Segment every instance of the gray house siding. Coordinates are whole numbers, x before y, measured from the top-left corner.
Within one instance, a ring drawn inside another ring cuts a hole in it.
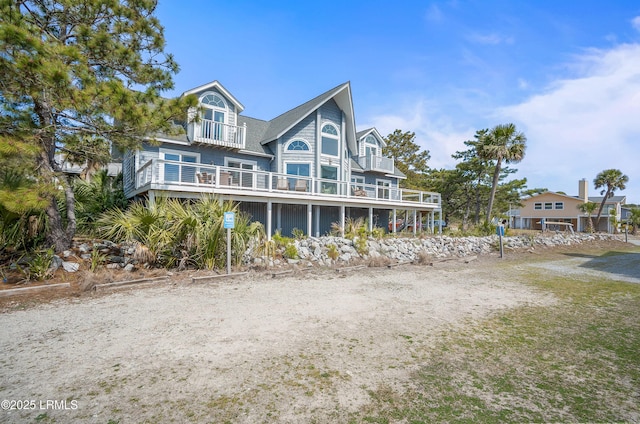
[[[317,146],[316,133],[316,125],[315,114],[311,114],[285,133],[278,142],[278,150],[280,159],[277,162],[277,167],[273,172],[286,173],[285,162],[311,162],[310,176],[315,175],[315,159]],[[309,145],[310,151],[287,151],[286,148],[289,142],[298,139],[305,141]]]

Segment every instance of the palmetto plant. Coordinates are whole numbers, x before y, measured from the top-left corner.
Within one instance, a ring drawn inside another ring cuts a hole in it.
[[[89,233],[93,231],[95,222],[104,211],[114,208],[125,208],[127,203],[126,198],[122,189],[122,173],[114,178],[109,176],[107,170],[100,170],[88,181],[79,179],[74,182],[73,188],[75,196],[75,208],[78,230],[82,232]]]
[[[585,202],[577,206],[579,210],[583,212],[588,216],[587,227],[587,232],[592,233],[594,232],[594,226],[592,216],[593,213],[598,206],[598,204],[594,202]]]
[[[138,202],[133,203],[127,210],[113,209],[105,213],[99,220],[99,230],[101,235],[114,241],[136,242],[145,247],[158,264],[168,267],[174,267],[179,261],[191,263],[200,268],[214,269],[224,267],[226,260],[226,231],[224,227],[224,212],[236,212],[235,227],[231,234],[232,262],[236,264],[240,262],[251,238],[262,236],[263,230],[261,223],[251,223],[247,216],[239,212],[237,204],[229,202],[222,202],[214,196],[205,196],[194,202],[184,202],[178,199],[158,198],[148,206]]]

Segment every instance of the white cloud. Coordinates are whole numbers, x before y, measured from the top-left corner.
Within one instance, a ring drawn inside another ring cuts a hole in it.
[[[558,80],[543,93],[532,97],[523,103],[500,109],[496,116],[506,122],[515,122],[528,138],[527,156],[517,168],[530,179],[530,187],[544,186],[552,190],[561,190],[573,195],[577,190],[577,181],[584,177],[591,181],[602,170],[612,168],[619,169],[631,178],[625,192],[629,201],[640,202],[640,169],[636,154],[640,139],[640,44],[627,44],[608,50],[591,50],[578,59],[572,68],[579,73],[575,78]]]
[[[415,142],[424,150],[429,150],[431,158],[428,162],[429,167],[438,169],[443,168],[451,169],[455,166],[456,162],[451,156],[454,152],[467,149],[463,142],[472,139],[476,129],[468,128],[455,128],[449,120],[438,116],[431,111],[437,110],[435,106],[421,99],[411,99],[406,102],[404,106],[394,114],[385,114],[375,115],[368,118],[369,124],[363,124],[362,128],[375,126],[383,137],[398,129],[416,133]]]
[[[632,27],[639,31],[640,31],[640,16],[635,16],[631,21]]]

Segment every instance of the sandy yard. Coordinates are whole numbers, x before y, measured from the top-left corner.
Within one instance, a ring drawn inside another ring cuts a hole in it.
[[[192,284],[188,278],[176,279],[148,288],[135,288],[60,300],[0,314],[0,399],[22,401],[22,410],[0,411],[1,422],[157,422],[342,422],[350,411],[355,411],[369,400],[369,391],[382,386],[403,389],[430,343],[450,330],[502,310],[524,304],[549,305],[556,300],[522,283],[522,277],[535,268],[543,267],[551,272],[609,272],[606,265],[596,264],[587,256],[557,256],[546,262],[502,261],[492,257],[466,263],[459,261],[437,263],[432,266],[412,265],[394,268],[367,268],[341,274],[327,268],[274,279],[268,274],[248,274],[233,280]],[[640,265],[622,263],[631,282],[640,282]]]

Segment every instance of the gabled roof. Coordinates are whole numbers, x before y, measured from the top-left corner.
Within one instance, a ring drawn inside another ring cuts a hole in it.
[[[383,147],[387,145],[384,139],[374,126],[373,127],[368,129],[357,132],[356,135],[357,140],[361,140],[363,139],[370,134],[372,134],[381,141]]]
[[[346,139],[349,148],[352,152],[356,151],[355,120],[350,87],[350,83],[346,82],[284,113],[269,121],[269,127],[263,136],[262,144],[266,144],[279,138],[314,111],[330,100],[333,99],[346,115]]]
[[[606,202],[604,203],[624,203],[626,200],[626,196],[611,196],[613,197],[608,198]],[[596,203],[601,203],[603,199],[603,196],[597,197],[589,196],[589,201]]]
[[[274,153],[270,150],[269,146],[261,144],[264,134],[269,126],[269,122],[262,120],[240,115],[238,117],[238,126],[246,125],[245,145],[245,149],[249,151],[254,152],[271,155]]]
[[[579,196],[572,196],[561,193],[550,191],[544,191],[546,192],[536,194],[525,198],[522,200],[530,200],[542,195],[549,194],[555,195],[563,197],[573,200],[583,201]],[[624,203],[626,200],[626,196],[613,196],[608,199],[606,203]],[[589,196],[588,199],[591,202],[597,203],[601,203],[603,198],[602,196],[599,197]]]
[[[186,96],[192,94],[196,94],[204,92],[212,88],[216,89],[232,102],[236,108],[238,114],[244,110],[244,106],[225,88],[216,80],[211,82],[189,90],[184,92],[181,96]]]
[[[529,200],[543,195],[550,194],[559,196],[567,198],[573,200],[581,200],[580,198],[576,196],[572,196],[561,193],[550,191],[546,191],[541,193],[540,193],[529,196],[522,199],[523,200]]]

